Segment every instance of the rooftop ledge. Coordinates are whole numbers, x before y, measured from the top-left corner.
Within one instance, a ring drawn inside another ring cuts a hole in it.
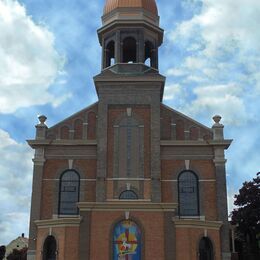
[[[160,75],[158,69],[145,65],[147,64],[141,63],[117,63],[115,64],[110,66],[106,68],[101,71],[101,74],[99,74],[94,77],[94,80],[102,78],[100,76],[102,75],[104,78],[104,73],[109,71],[113,73],[112,76],[118,75],[118,76],[122,75],[131,77],[132,80],[137,81],[141,79],[135,78],[137,76],[143,76],[150,77],[151,82],[153,80],[151,79],[158,81],[166,80],[164,76]],[[119,78],[123,81],[125,79],[123,78]],[[110,79],[113,80],[115,79]]]
[[[52,219],[40,220],[36,220],[35,223],[38,228],[55,227],[78,226],[79,226],[82,219],[82,218],[78,216],[74,218],[60,218]]]
[[[195,228],[212,229],[219,230],[223,224],[223,222],[221,221],[212,221],[193,219],[181,219],[173,218],[172,220],[177,228]]]
[[[177,203],[154,203],[148,202],[144,200],[137,200],[133,201],[127,200],[122,200],[118,201],[98,202],[79,202],[78,205],[80,211],[152,211],[167,212],[172,211],[172,212],[176,210],[177,208]]]
[[[39,140],[35,139],[37,140],[27,140],[27,143],[33,148],[37,147],[38,146],[48,146],[52,145],[59,146],[76,146],[74,145],[81,146],[95,146],[97,145],[97,141],[95,140],[55,140],[47,139]]]
[[[203,140],[199,141],[191,140],[164,140],[160,142],[161,146],[224,146],[225,150],[226,149],[229,147],[233,140],[231,139],[227,139],[225,140],[209,140],[205,141]]]

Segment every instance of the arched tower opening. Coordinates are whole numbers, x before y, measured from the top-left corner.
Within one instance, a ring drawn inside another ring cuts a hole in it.
[[[106,67],[107,67],[111,66],[115,64],[115,43],[113,40],[111,41],[106,45],[106,50],[105,48],[106,54],[105,52],[106,58],[105,68]]]
[[[156,52],[154,44],[150,41],[145,41],[145,61],[144,63],[148,66],[156,68]]]
[[[137,54],[136,39],[132,37],[128,37],[123,40],[123,63],[136,63],[137,59]]]

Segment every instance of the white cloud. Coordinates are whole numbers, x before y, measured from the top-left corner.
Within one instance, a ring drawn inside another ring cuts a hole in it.
[[[196,97],[189,106],[186,106],[184,110],[191,115],[199,115],[203,116],[220,114],[223,118],[223,122],[226,124],[230,124],[239,125],[244,123],[248,118],[246,111],[245,105],[242,100],[239,96],[242,92],[241,87],[233,84],[229,84],[227,85],[215,85],[200,87],[195,88],[193,91]]]
[[[178,84],[171,84],[173,85],[168,85],[165,87],[164,96],[164,100],[175,99],[176,99],[180,98],[182,93],[182,89],[180,85]]]
[[[166,75],[169,76],[175,76],[179,77],[177,76],[182,76],[186,75],[186,72],[180,69],[172,68],[168,70],[167,69]]]
[[[20,107],[26,107],[38,104],[39,105],[56,102],[57,98],[49,92],[50,85],[54,82],[58,75],[64,64],[64,58],[54,49],[54,36],[44,25],[36,24],[31,17],[26,14],[25,7],[15,0],[0,0],[0,90],[0,113],[12,113]],[[64,96],[60,98],[64,101]]]
[[[195,12],[191,19],[180,22],[178,25],[168,36],[173,45],[178,44],[186,55],[183,55],[183,60],[177,71],[182,71],[186,72],[178,83],[193,86],[195,95],[187,97],[192,100],[192,109],[185,107],[180,108],[194,116],[196,115],[208,117],[215,113],[222,114],[225,119],[225,122],[230,124],[247,123],[253,116],[253,111],[259,111],[259,106],[252,107],[253,104],[257,104],[260,97],[260,78],[259,74],[260,58],[259,52],[260,50],[260,32],[259,28],[260,20],[260,0],[221,0],[217,1],[213,0],[201,0],[202,6],[200,12]],[[176,76],[176,68],[168,69],[168,76]],[[186,103],[190,103],[190,100],[186,100]]]
[[[31,193],[32,171],[32,163],[31,159],[33,155],[32,150],[25,144],[18,143],[10,137],[8,133],[0,129],[0,152],[1,156],[0,167],[0,213],[0,244],[6,244],[23,233],[28,234],[29,207],[30,203]]]

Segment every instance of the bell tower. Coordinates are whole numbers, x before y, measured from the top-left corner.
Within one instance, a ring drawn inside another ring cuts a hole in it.
[[[102,26],[98,31],[99,42],[102,48],[102,72],[94,78],[97,94],[99,99],[98,106],[98,116],[97,143],[97,179],[96,200],[102,202],[120,199],[120,194],[129,194],[133,191],[138,199],[154,202],[161,202],[160,163],[160,106],[163,95],[165,79],[158,71],[158,50],[163,40],[163,31],[159,26],[159,18],[155,0],[145,0],[127,1],[107,0],[104,9],[104,13],[102,17]]]
[[[154,69],[158,69],[158,49],[162,43],[163,39],[163,31],[159,26],[159,18],[156,4],[154,0],[149,1],[145,0],[131,1],[121,0],[123,1],[111,0],[107,0],[104,9],[104,13],[102,17],[102,27],[98,31],[99,41],[102,47],[102,69],[105,69],[115,64],[129,63],[146,64]]]

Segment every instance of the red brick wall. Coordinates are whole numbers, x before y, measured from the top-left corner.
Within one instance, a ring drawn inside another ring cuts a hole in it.
[[[83,137],[83,121],[81,119],[77,119],[74,123],[74,139],[82,139]]]
[[[184,228],[176,228],[176,259],[179,260],[196,260],[200,258],[198,258],[199,246],[198,248],[200,239],[204,236],[204,229],[196,228],[186,228],[182,227]],[[220,251],[220,242],[219,231],[217,230],[207,230],[207,234],[208,236],[211,240],[213,244],[215,256],[214,260],[221,260]]]
[[[87,136],[89,140],[95,140],[96,138],[96,123],[97,125],[96,113],[92,112],[91,111],[88,115],[88,132]]]
[[[41,219],[48,219],[52,218],[53,212],[53,205],[58,204],[58,193],[55,194],[55,188],[59,178],[63,171],[68,169],[68,160],[47,160],[44,167],[43,179],[49,179],[47,180],[43,180],[42,187],[42,200],[41,215]],[[73,166],[74,168],[80,172],[81,178],[88,179],[96,179],[96,160],[75,160]],[[96,181],[87,181],[83,180],[80,185],[86,185],[84,190],[85,194],[85,201],[91,202],[95,201],[96,195]],[[55,178],[56,180],[51,181]]]
[[[62,128],[61,126],[60,134],[60,138],[63,139],[69,139],[69,127],[65,126],[63,126]]]
[[[92,140],[96,139],[96,116],[98,108],[98,104],[95,104],[90,107],[77,113],[65,120],[55,126],[48,129],[47,134],[48,139],[57,139],[60,134],[60,139],[69,139],[70,137],[69,129],[74,130],[74,134],[73,139],[82,139],[83,135],[83,122],[88,122],[88,132],[87,139]]]
[[[55,227],[51,228],[51,234],[55,237],[57,244],[57,249],[58,253],[57,256],[57,260],[75,260],[79,259],[78,256],[79,234],[79,227]],[[37,251],[36,260],[42,260],[42,256],[41,253],[43,249],[43,245],[45,240],[50,233],[50,229],[48,228],[40,228],[42,229],[38,229],[37,240]]]
[[[216,220],[217,216],[216,201],[216,193],[215,170],[214,163],[210,160],[192,160],[190,163],[190,169],[194,171],[198,176],[200,180],[205,180],[199,182],[199,186],[202,191],[202,198],[201,198],[203,210],[203,214],[207,220]],[[184,160],[161,160],[162,194],[162,202],[171,202],[178,203],[178,181],[177,183],[179,173],[185,169],[185,164]],[[174,181],[163,181],[165,180],[176,180]]]

